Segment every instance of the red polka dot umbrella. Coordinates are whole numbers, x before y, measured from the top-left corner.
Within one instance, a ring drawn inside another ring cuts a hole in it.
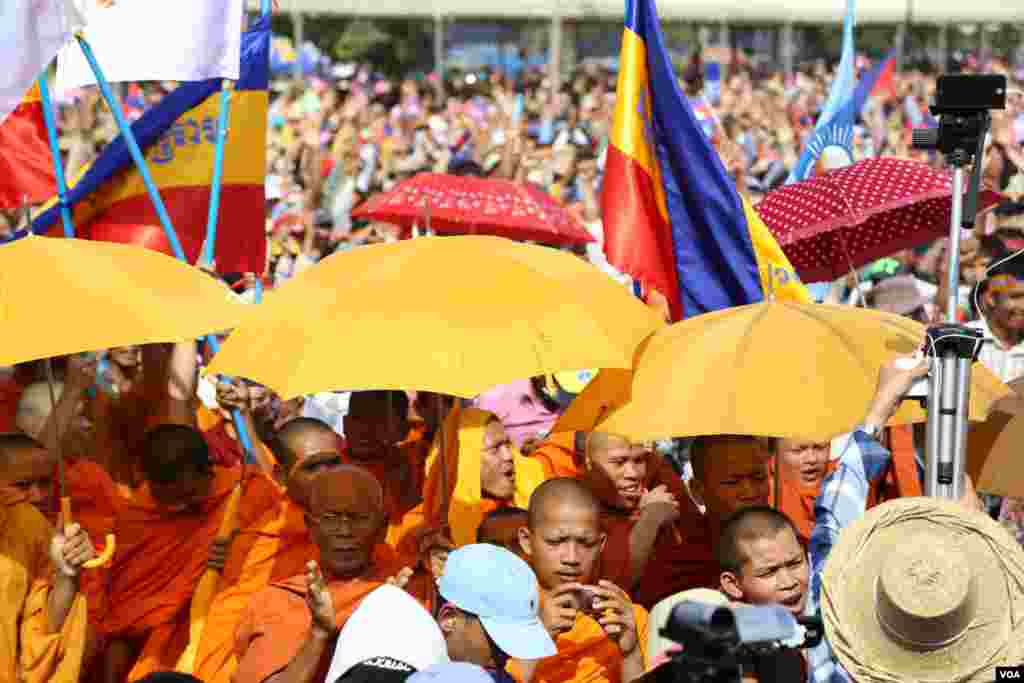
[[[952,187],[952,174],[942,171],[937,171],[920,162],[891,158],[876,158],[862,161],[819,177],[785,186],[766,195],[756,208],[802,280],[812,282],[837,279],[851,270],[898,251],[925,243],[949,233]],[[999,201],[1001,195],[985,190],[979,197],[979,210]]]
[[[415,225],[426,227],[443,234],[474,234],[498,236],[516,240],[528,240],[553,245],[580,245],[595,241],[589,232],[556,200],[533,186],[502,180],[424,173],[402,182],[391,191],[374,196],[353,211],[353,218],[373,220],[400,226],[407,232]]]

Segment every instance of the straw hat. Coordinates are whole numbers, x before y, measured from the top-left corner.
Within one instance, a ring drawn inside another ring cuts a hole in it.
[[[1020,664],[1024,659],[1024,549],[993,519],[948,500],[916,497],[888,502],[871,510],[842,532],[824,570],[821,601],[826,634],[839,660],[857,683],[883,682],[945,683],[995,680],[995,666]]]

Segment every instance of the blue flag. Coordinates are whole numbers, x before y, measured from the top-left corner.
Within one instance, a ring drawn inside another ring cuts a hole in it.
[[[855,45],[854,30],[856,13],[854,0],[848,0],[844,23],[842,56],[829,97],[816,125],[814,132],[786,183],[798,182],[809,178],[813,173],[815,164],[824,155],[829,157],[828,161],[837,165],[848,165],[853,162],[853,129],[859,109],[854,109],[856,79],[855,72]]]

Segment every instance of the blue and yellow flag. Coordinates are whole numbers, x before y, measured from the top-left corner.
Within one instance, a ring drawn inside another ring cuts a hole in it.
[[[863,99],[858,106],[855,95],[856,90],[854,30],[856,14],[855,0],[847,0],[843,36],[842,55],[829,96],[816,124],[815,129],[786,183],[795,183],[854,163],[853,141],[855,124]]]
[[[621,52],[616,105],[602,192],[606,253],[610,264],[639,281],[648,297],[656,292],[667,300],[674,320],[733,306],[761,302],[767,292],[776,297],[808,302],[812,300],[761,218],[738,191],[679,88],[673,65],[664,45],[654,0],[628,0]]]
[[[266,164],[266,132],[268,105],[269,19],[261,18],[243,34],[240,76],[233,91],[224,156],[218,237],[214,257],[220,272],[263,272],[265,268],[264,183]],[[132,130],[142,150],[189,262],[196,263],[205,238],[216,142],[222,79],[183,83],[132,124]],[[78,237],[135,244],[172,254],[140,174],[135,167],[122,136],[114,139],[72,185],[68,193]],[[55,199],[32,222],[35,233],[52,233],[59,220],[59,208]]]

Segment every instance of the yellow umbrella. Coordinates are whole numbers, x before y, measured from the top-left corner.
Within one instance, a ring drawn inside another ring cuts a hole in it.
[[[27,236],[0,245],[0,324],[5,334],[0,349],[0,366],[55,356],[137,344],[183,341],[237,325],[248,310],[225,285],[199,270],[160,253],[134,246],[94,241]]]
[[[596,428],[640,441],[658,438],[722,434],[736,434],[822,440],[846,432],[864,419],[876,387],[879,367],[896,355],[912,353],[921,346],[926,328],[897,315],[853,307],[774,301],[716,311],[665,328],[650,338],[635,364],[630,401],[611,411]],[[982,420],[992,401],[1006,394],[992,387],[992,392],[973,391],[972,407]],[[911,408],[904,413],[904,421],[914,416]]]
[[[363,247],[331,256],[270,294],[250,319],[233,333],[211,364],[209,371],[245,377],[273,388],[284,399],[325,390],[412,389],[469,397],[501,383],[558,371],[600,367],[630,367],[636,346],[662,324],[653,312],[600,270],[568,253],[487,236],[432,237]]]
[[[4,340],[0,347],[0,365],[8,365],[50,357],[127,345],[183,341],[238,324],[247,308],[223,284],[199,270],[160,253],[134,246],[85,240],[48,238],[29,235],[0,244],[0,326],[4,331]],[[107,563],[115,550],[115,539],[109,534],[102,555],[84,565],[91,568]],[[72,522],[70,500],[65,494],[61,459],[61,507],[64,524]],[[51,378],[51,402],[55,402]]]
[[[989,419],[982,423],[972,425],[968,434],[966,467],[978,491],[1001,496],[1024,497],[1024,460],[1021,456],[1024,437],[1024,380],[1018,380],[1010,384],[1013,394],[996,405]]]

